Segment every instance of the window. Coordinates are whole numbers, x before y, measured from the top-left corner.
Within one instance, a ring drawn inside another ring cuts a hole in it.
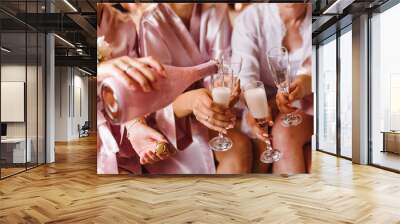
[[[400,38],[400,34],[396,28],[400,19],[400,6],[399,4],[381,13],[373,15],[371,19],[371,38],[372,42],[371,51],[371,96],[370,100],[371,108],[370,114],[371,126],[371,139],[372,143],[371,158],[373,164],[397,170],[400,170],[400,102],[399,98],[400,94],[400,66],[399,59],[400,46],[398,41]]]
[[[334,35],[332,38],[325,43],[319,46],[318,51],[318,121],[318,149],[324,151],[332,153],[336,153],[336,40]]]
[[[340,37],[340,154],[345,157],[352,158],[352,35],[351,26],[344,30],[342,35]]]

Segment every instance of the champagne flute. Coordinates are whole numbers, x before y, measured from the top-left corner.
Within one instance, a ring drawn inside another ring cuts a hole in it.
[[[221,72],[211,77],[211,88],[212,98],[215,103],[223,106],[224,107],[228,108],[232,92],[233,86],[233,74],[231,69],[227,67],[223,67]],[[223,133],[219,132],[218,135],[209,141],[209,146],[215,151],[226,151],[230,149],[233,145],[232,140],[228,137],[224,136]]]
[[[263,83],[259,81],[252,81],[244,87],[244,95],[247,106],[251,114],[260,126],[268,131],[268,125],[266,119],[270,115],[269,113],[267,97]],[[260,157],[260,161],[264,163],[272,163],[277,161],[281,159],[282,154],[279,150],[273,149],[271,143],[270,138],[265,141],[266,145],[266,150],[262,153]]]
[[[236,54],[233,54],[233,51],[229,48],[225,50],[222,55],[222,66],[225,67],[231,68],[234,76],[238,76],[241,71],[243,62],[243,60],[241,56]]]
[[[231,48],[229,48],[225,50],[222,56],[222,68],[227,68],[232,70],[233,74],[233,84],[235,85],[237,80],[239,80],[239,76],[242,69],[243,63],[243,57],[237,54],[233,54],[233,50],[232,52]],[[235,88],[234,86],[232,89]]]
[[[212,60],[216,62],[218,67],[218,71],[217,74],[222,71],[222,67],[223,67],[222,63],[224,55],[226,51],[225,49],[214,48],[209,51],[209,56],[210,54],[211,60]]]
[[[290,64],[289,60],[288,51],[285,47],[275,47],[270,49],[267,53],[268,63],[272,76],[277,87],[279,91],[289,96],[290,78]],[[299,125],[302,121],[301,115],[292,113],[284,115],[281,122],[282,126],[286,127],[295,126]]]

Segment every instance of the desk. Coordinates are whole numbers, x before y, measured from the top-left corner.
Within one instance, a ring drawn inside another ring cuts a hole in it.
[[[29,139],[28,137],[25,143],[25,138],[4,138],[6,139],[1,139],[1,159],[3,159],[8,163],[20,163],[31,162],[31,148],[32,142],[30,138]],[[27,143],[26,152],[25,151],[25,145],[27,141]]]

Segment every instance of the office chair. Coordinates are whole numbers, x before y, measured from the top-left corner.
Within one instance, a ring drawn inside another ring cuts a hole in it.
[[[82,125],[83,126],[79,128],[79,124],[78,126],[79,130],[79,138],[82,137],[87,137],[89,135],[89,131],[90,127],[89,121],[84,121],[86,122]]]

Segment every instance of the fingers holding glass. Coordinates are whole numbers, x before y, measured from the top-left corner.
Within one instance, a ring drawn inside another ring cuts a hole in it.
[[[245,100],[249,110],[256,123],[268,133],[268,127],[272,124],[270,121],[270,117],[271,117],[266,94],[264,86],[262,82],[258,81],[254,81],[245,86],[244,93]],[[262,153],[260,157],[260,161],[267,163],[271,163],[277,161],[281,158],[281,153],[278,149],[273,149],[271,143],[270,138],[263,136],[264,132],[261,137],[266,144],[266,150]],[[259,128],[256,128],[256,131],[259,132]]]
[[[233,87],[233,74],[232,70],[228,67],[223,66],[221,72],[213,76],[211,80],[211,92],[212,98],[214,103],[223,108],[228,109],[230,105]],[[212,149],[216,151],[224,151],[228,150],[232,147],[233,143],[231,139],[223,135],[227,131],[220,131],[217,137],[215,137],[209,141],[209,144]],[[232,127],[233,126],[224,126],[225,129]]]
[[[275,47],[270,49],[267,53],[268,63],[271,74],[278,89],[278,93],[282,93],[289,96],[290,92],[289,88],[290,86],[290,64],[288,50],[284,47]],[[282,126],[286,127],[295,126],[299,125],[302,121],[302,117],[298,114],[294,114],[290,112],[283,117],[281,122]],[[287,109],[282,105],[280,105],[282,108]]]

